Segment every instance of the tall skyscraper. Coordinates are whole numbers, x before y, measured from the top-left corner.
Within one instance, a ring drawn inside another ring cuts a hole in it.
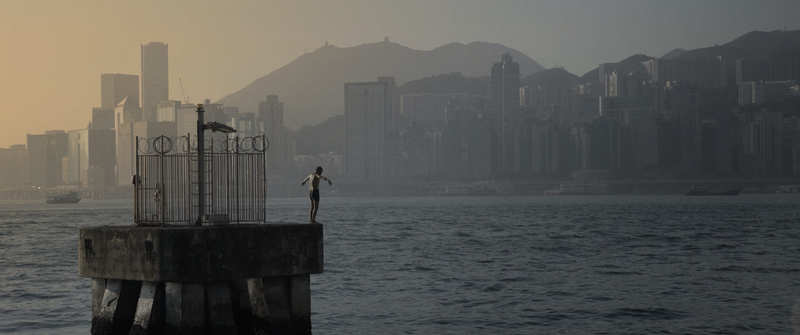
[[[491,71],[490,94],[490,114],[495,120],[495,130],[497,138],[495,153],[495,173],[506,175],[518,172],[519,165],[518,142],[515,135],[516,125],[518,124],[520,99],[519,91],[520,83],[520,75],[519,64],[514,62],[510,54],[503,54],[500,61],[493,65]]]
[[[135,106],[139,107],[139,77],[136,75],[113,73],[103,73],[101,76],[101,108],[113,110],[116,106],[123,98],[128,97],[131,102],[135,102]]]
[[[91,129],[114,129],[115,127],[114,118],[115,120],[114,112],[114,108],[110,108],[94,107],[91,112]]]
[[[141,46],[141,81],[142,103],[142,110],[145,120],[154,121],[156,117],[157,103],[168,100],[169,95],[168,60],[168,45],[160,42],[152,42]]]
[[[289,148],[289,137],[283,122],[284,118],[284,103],[279,101],[278,95],[268,95],[265,101],[260,102],[257,117],[261,132],[266,135],[270,143],[270,147],[267,153],[267,162],[268,172],[279,172],[290,166],[293,159],[290,155]]]
[[[67,151],[68,137],[66,132],[60,130],[48,131],[44,134],[27,134],[27,144],[29,156],[30,172],[30,178],[32,186],[45,187],[51,187],[59,185],[63,183],[62,165],[63,159]]]
[[[375,82],[345,83],[345,173],[348,177],[357,178],[363,181],[370,181],[391,174],[387,162],[392,156],[391,139],[391,132],[394,127],[394,108],[396,100],[396,90],[394,86],[394,81],[389,78],[383,78]]]
[[[90,128],[68,131],[68,142],[66,155],[63,168],[63,174],[64,184],[79,185],[84,187],[101,188],[115,185],[115,131],[110,128]]]
[[[126,98],[121,101],[116,107],[114,113],[114,125],[116,140],[115,148],[116,160],[116,176],[118,185],[130,185],[132,175],[133,175],[135,160],[135,145],[134,124],[141,119],[141,110]]]

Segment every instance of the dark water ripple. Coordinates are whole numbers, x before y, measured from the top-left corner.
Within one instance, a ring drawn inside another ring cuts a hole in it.
[[[800,329],[800,196],[749,196],[697,199],[681,197],[544,197],[323,199],[320,218],[325,224],[326,273],[312,277],[312,315],[315,334],[370,333],[401,334],[645,334],[789,334]],[[89,281],[76,275],[77,226],[130,223],[130,210],[126,202],[88,202],[75,206],[51,207],[33,203],[0,203],[0,333],[57,334],[87,334],[89,325]],[[305,199],[271,200],[270,215],[276,221],[303,222],[306,214]]]

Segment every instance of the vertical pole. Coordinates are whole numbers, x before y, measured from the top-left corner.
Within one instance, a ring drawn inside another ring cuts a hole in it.
[[[190,223],[192,213],[192,207],[193,203],[192,196],[193,189],[192,188],[192,178],[191,174],[192,170],[191,154],[191,133],[187,133],[187,145],[186,149],[184,153],[186,156],[186,177],[185,181],[186,185],[186,190],[185,194],[187,195],[186,199],[184,203],[184,208],[183,212],[185,221],[186,223]]]
[[[134,211],[135,223],[138,225],[140,222],[141,218],[139,214],[140,212],[140,200],[139,198],[141,190],[139,189],[140,185],[139,186],[138,179],[140,174],[139,167],[140,158],[139,153],[139,138],[137,135],[135,138],[135,173],[132,179],[132,183],[134,188]],[[117,172],[119,175],[119,168]]]
[[[198,163],[198,218],[196,224],[197,226],[201,225],[204,220],[205,212],[205,183],[204,138],[204,112],[203,104],[198,104],[197,109],[197,140],[198,145],[197,149]]]
[[[267,213],[267,193],[268,189],[267,172],[266,152],[267,148],[267,144],[266,135],[261,135],[262,145],[263,152],[262,150],[260,154],[262,156],[260,160],[263,168],[263,187],[262,192],[263,198],[260,200],[262,201],[261,206],[263,206],[263,219],[261,223],[266,223]]]
[[[234,136],[235,144],[235,153],[234,159],[236,168],[235,169],[236,173],[235,174],[236,196],[236,224],[241,223],[240,218],[240,199],[243,195],[242,188],[243,188],[239,181],[240,166],[239,161],[240,163],[239,148],[239,136]]]
[[[165,225],[166,208],[165,179],[164,175],[165,171],[164,162],[165,156],[164,147],[165,143],[164,142],[165,138],[163,136],[158,139],[161,146],[159,159],[160,167],[160,183],[157,191],[160,196],[160,213],[160,225],[163,226]],[[155,147],[155,141],[154,144]]]

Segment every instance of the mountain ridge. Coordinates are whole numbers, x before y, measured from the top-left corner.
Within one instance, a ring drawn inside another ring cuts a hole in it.
[[[504,53],[509,52],[519,64],[522,75],[532,74],[544,69],[539,63],[517,50],[492,42],[448,43],[430,50],[419,50],[385,40],[348,47],[340,47],[329,44],[298,57],[291,62],[255,80],[241,89],[222,98],[218,102],[231,106],[237,106],[242,112],[256,112],[259,104],[269,94],[277,94],[286,105],[285,119],[288,126],[292,128],[319,123],[334,115],[343,114],[343,86],[345,82],[360,81],[374,81],[379,76],[393,76],[398,86],[412,80],[445,73],[459,72],[469,77],[488,75],[492,64]]]

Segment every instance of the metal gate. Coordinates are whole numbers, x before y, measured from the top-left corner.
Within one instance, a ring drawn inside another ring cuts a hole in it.
[[[135,224],[148,226],[239,223],[262,223],[266,221],[266,194],[267,190],[265,152],[268,145],[264,135],[244,138],[213,135],[206,136],[204,155],[205,183],[199,183],[197,143],[196,138],[188,135],[175,138],[161,136],[150,139],[137,137],[134,183]],[[204,218],[199,218],[199,186],[205,184]]]

